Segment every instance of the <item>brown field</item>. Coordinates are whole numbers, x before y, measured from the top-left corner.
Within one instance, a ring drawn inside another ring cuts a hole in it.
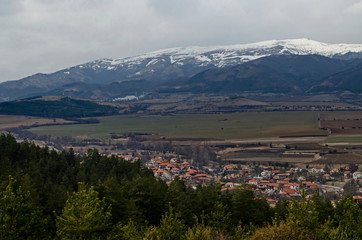
[[[277,157],[273,158],[267,157],[269,158],[261,157],[254,157],[250,158],[232,158],[228,159],[228,158],[223,159],[223,161],[231,163],[236,163],[234,164],[240,163],[249,162],[269,162],[286,163],[303,164],[307,164],[313,161],[315,159],[307,158],[291,158]]]
[[[34,117],[24,116],[1,115],[0,115],[0,130],[4,130],[10,128],[14,128],[22,126],[32,126],[36,125],[53,124],[58,124],[69,123],[72,121],[67,121],[63,119],[45,118]]]
[[[351,104],[342,102],[323,102],[313,101],[315,102],[307,101],[303,101],[305,102],[300,101],[297,102],[272,102],[270,103],[274,105],[289,106],[334,106],[345,107],[349,107],[356,106]]]
[[[362,134],[362,120],[321,120],[320,123],[321,127],[330,129],[332,134]]]
[[[354,153],[348,153],[344,154],[327,154],[323,156],[319,159],[315,161],[312,162],[315,164],[351,164],[349,163],[357,164],[361,164],[362,162],[362,155]]]

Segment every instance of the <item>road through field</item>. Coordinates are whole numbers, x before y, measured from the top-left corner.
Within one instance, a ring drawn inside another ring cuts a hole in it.
[[[202,144],[209,145],[217,145],[238,144],[252,144],[259,143],[263,144],[268,143],[318,143],[323,142],[325,141],[327,137],[321,136],[317,136],[319,137],[287,137],[279,138],[281,137],[261,138],[237,139],[216,140],[206,141],[202,142]]]

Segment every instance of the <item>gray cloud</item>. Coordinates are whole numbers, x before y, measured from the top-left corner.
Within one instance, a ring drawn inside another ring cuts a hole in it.
[[[0,81],[16,79],[39,72],[51,72],[74,65],[100,58],[115,58],[131,56],[158,49],[181,46],[198,45],[204,46],[243,43],[275,39],[298,38],[305,37],[319,41],[334,43],[362,43],[362,36],[359,31],[362,27],[362,1],[354,0],[240,0],[65,0],[61,1],[51,0],[0,0]]]

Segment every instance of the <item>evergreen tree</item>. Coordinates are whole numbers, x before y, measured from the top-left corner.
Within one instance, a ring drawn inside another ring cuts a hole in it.
[[[318,192],[317,193],[313,195],[311,199],[314,206],[318,214],[318,218],[321,225],[322,224],[326,222],[333,216],[334,212],[334,208],[330,200],[330,199],[322,197]]]
[[[185,225],[181,219],[179,214],[176,213],[175,214],[171,207],[169,211],[169,212],[162,216],[161,222],[159,227],[155,229],[156,228],[151,228],[147,234],[146,232],[146,239],[172,240],[178,240],[183,239],[183,236],[186,230],[186,226]]]
[[[38,212],[32,204],[31,205],[30,194],[27,192],[23,192],[22,188],[17,186],[15,181],[10,175],[8,185],[4,191],[0,192],[0,239],[22,239],[26,236],[26,239],[34,239],[45,238],[43,230],[44,228]]]
[[[291,224],[287,222],[282,222],[279,224],[265,227],[257,229],[256,232],[247,240],[310,240],[315,239],[314,235],[309,231],[306,229]]]
[[[211,240],[209,239],[217,240],[221,240],[226,238],[219,232],[215,231],[212,227],[208,226],[206,226],[204,222],[197,224],[193,227],[188,229],[185,234],[185,240]]]
[[[63,210],[60,216],[57,216],[56,223],[58,237],[62,239],[100,239],[105,238],[107,232],[110,228],[111,224],[111,208],[105,204],[104,200],[100,200],[96,191],[91,187],[89,188],[80,182],[79,186],[79,190],[69,197]]]
[[[107,239],[110,240],[120,240],[118,239],[127,240],[142,240],[144,236],[145,228],[146,227],[140,227],[140,225],[135,224],[135,222],[131,220],[125,225],[124,225],[120,223],[115,226],[109,235]]]
[[[190,198],[190,191],[192,191],[193,190],[187,188],[184,182],[177,177],[171,183],[168,187],[167,190],[165,197],[165,206],[166,210],[170,205],[175,212],[180,214],[180,215],[186,224],[187,223],[191,224],[194,213],[193,214]]]
[[[314,205],[309,201],[302,200],[304,201],[295,201],[291,202],[288,208],[287,222],[291,224],[296,227],[300,227],[304,229],[310,230],[314,232],[318,229],[319,225],[318,217],[318,213],[316,210]]]
[[[266,224],[264,223],[271,221],[272,213],[268,204],[265,199],[255,197],[253,192],[251,188],[247,186],[241,186],[233,192],[232,201],[232,214],[235,224],[241,223],[246,224],[253,223],[251,224],[259,225]]]
[[[352,197],[344,197],[336,203],[335,213],[334,220],[336,227],[331,233],[336,236],[342,239],[362,239],[362,212],[357,205],[353,202]],[[343,238],[340,236],[344,236]]]

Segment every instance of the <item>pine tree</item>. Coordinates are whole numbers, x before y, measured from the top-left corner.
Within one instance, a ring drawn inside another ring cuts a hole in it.
[[[183,239],[185,231],[186,231],[186,227],[182,220],[180,218],[179,214],[175,214],[172,208],[170,208],[169,212],[162,216],[161,222],[159,227],[152,227],[146,232],[145,237],[144,239],[149,240],[178,240]]]
[[[104,238],[111,225],[111,208],[105,204],[104,200],[100,200],[96,191],[92,187],[88,188],[83,184],[80,183],[78,192],[76,192],[69,197],[63,210],[61,215],[57,217],[56,222],[57,230],[57,234],[60,239],[100,239]]]
[[[26,239],[38,239],[44,237],[42,232],[43,226],[37,210],[32,205],[30,200],[30,196],[29,192],[23,192],[22,187],[17,187],[14,179],[10,175],[9,182],[6,188],[3,192],[0,192],[0,239],[22,239],[26,236]]]

